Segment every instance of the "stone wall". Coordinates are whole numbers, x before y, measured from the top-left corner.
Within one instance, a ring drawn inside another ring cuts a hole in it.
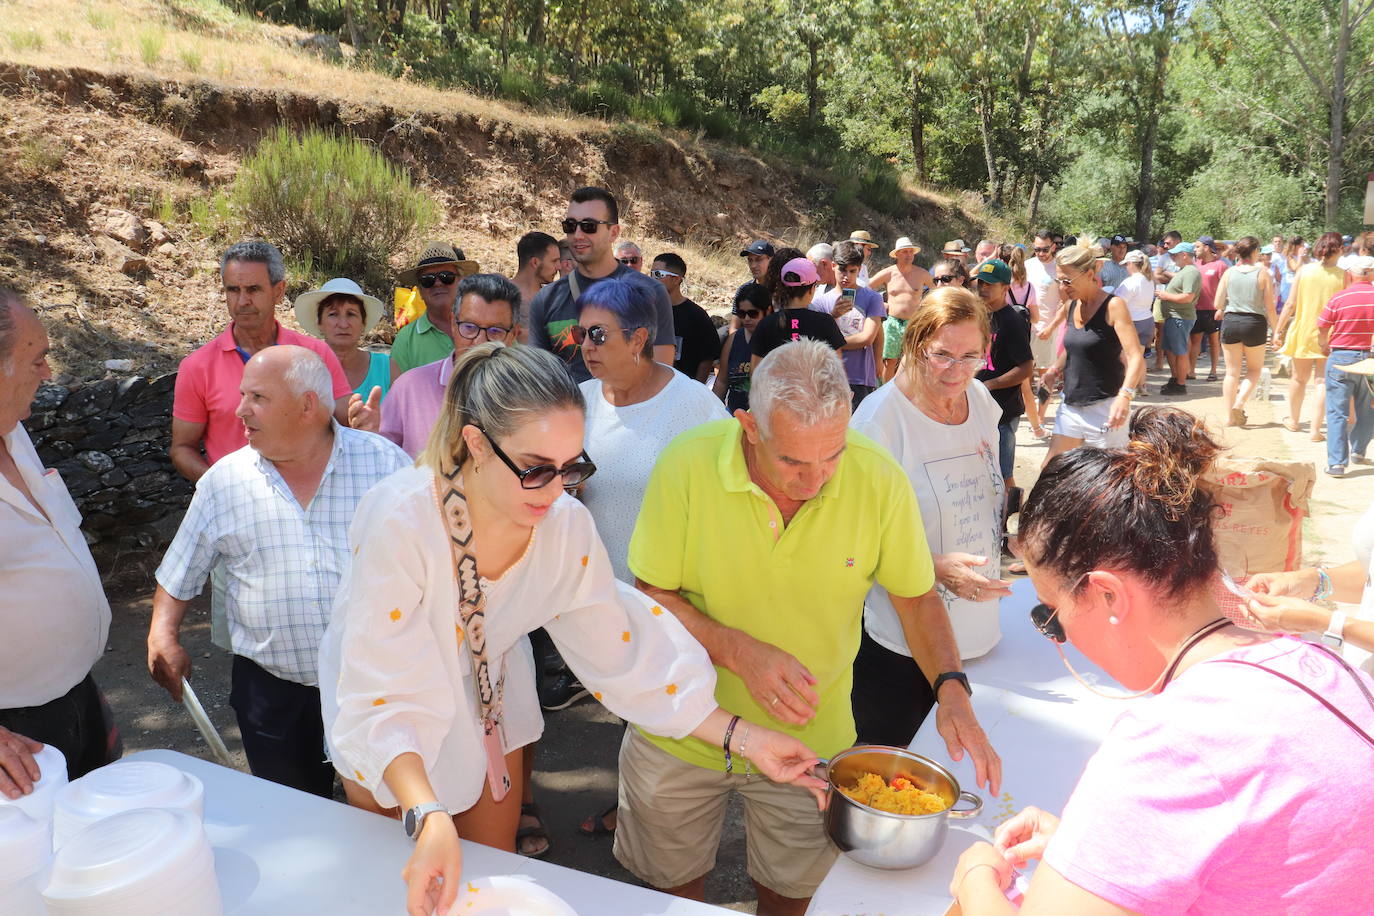
[[[45,466],[58,469],[83,516],[83,530],[99,556],[122,547],[159,548],[168,542],[190,499],[193,487],[176,472],[168,458],[173,390],[176,377],[174,373],[152,379],[135,377],[88,382],[70,387],[45,383],[36,394],[29,420],[23,421]]]

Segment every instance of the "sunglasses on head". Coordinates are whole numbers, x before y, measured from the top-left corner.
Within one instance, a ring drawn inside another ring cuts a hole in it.
[[[578,228],[585,234],[591,235],[597,233],[600,225],[614,225],[611,221],[588,218],[580,219],[565,218],[560,225],[565,235],[572,235]]]
[[[634,257],[625,257],[617,259],[620,264],[627,266],[632,266],[639,265],[642,261],[642,257],[636,256]]]
[[[588,341],[596,347],[604,346],[611,332],[603,326],[597,325],[589,327],[575,325],[568,329],[574,343],[579,346],[583,346]]]
[[[451,285],[457,280],[458,274],[452,271],[443,271],[424,275],[418,278],[419,285],[427,289],[434,287],[436,283],[444,285]]]
[[[681,278],[681,275],[664,269],[655,269],[650,271],[650,276],[657,279],[670,278]]]
[[[575,487],[584,482],[595,473],[596,467],[584,450],[578,459],[559,468],[551,464],[539,465],[524,469],[519,468],[486,431],[482,430],[496,455],[518,478],[523,489],[539,489],[547,485],[557,477],[561,477],[563,486],[567,488]]]
[[[500,326],[481,326],[471,322],[458,322],[456,327],[460,336],[470,340],[476,339],[480,335],[485,334],[487,340],[492,341],[504,340],[512,328]]]

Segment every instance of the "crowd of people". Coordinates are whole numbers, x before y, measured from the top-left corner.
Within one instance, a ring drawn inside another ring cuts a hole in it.
[[[880,270],[866,230],[803,250],[754,240],[723,328],[683,292],[690,266],[676,251],[647,256],[621,234],[617,199],[602,188],[573,192],[558,236],[532,231],[519,240],[514,278],[484,271],[451,243],[427,243],[397,283],[416,290],[425,307],[383,354],[361,344],[386,309],[350,278],[337,278],[293,300],[298,332],[277,321],[287,282],[281,252],[263,240],[235,243],[220,258],[227,327],[182,361],[175,388],[170,459],[196,492],[157,573],[146,659],[151,677],[178,700],[192,663],[179,634],[191,601],[209,585],[213,637],[233,657],[230,699],[254,775],[329,798],[338,776],[349,804],[398,819],[417,845],[405,872],[409,913],[446,912],[460,886],[460,837],[533,856],[550,849],[531,778],[546,713],[590,696],[626,720],[616,801],[586,820],[584,832],[614,834],[614,856],[647,885],[699,900],[715,861],[729,796],[744,798],[749,869],[764,916],[802,913],[838,853],[823,829],[824,786],[812,766],[857,742],[907,746],[930,715],[952,759],[971,758],[979,785],[998,793],[1002,763],[975,715],[963,662],[994,650],[1013,575],[1028,575],[1041,598],[1034,624],[1058,644],[1068,639],[1126,686],[1162,696],[1117,724],[1059,820],[1030,808],[963,856],[950,888],[968,914],[1003,912],[1013,866],[1044,855],[1026,901],[1059,912],[1284,912],[1362,889],[1371,854],[1347,842],[1374,802],[1360,775],[1374,762],[1369,677],[1304,642],[1260,633],[1317,626],[1357,643],[1371,634],[1311,600],[1359,600],[1370,561],[1252,577],[1249,631],[1217,613],[1211,499],[1198,482],[1219,449],[1200,422],[1175,406],[1135,409],[1151,359],[1171,372],[1159,395],[1185,395],[1207,354],[1213,379],[1223,351],[1228,426],[1243,426],[1270,348],[1291,359],[1289,429],[1297,429],[1308,380],[1324,378],[1328,474],[1364,459],[1374,422],[1366,375],[1374,326],[1374,236],[1321,235],[1309,256],[1303,240],[1068,238],[1042,231],[1026,244],[950,240],[928,268],[911,237],[898,238]],[[69,493],[40,463],[21,422],[47,370],[44,326],[17,294],[0,290],[0,626],[0,790],[12,797],[32,787],[38,741],[59,747],[74,778],[119,756],[118,729],[89,671],[106,643],[110,613]],[[1021,417],[1048,446],[1039,479],[1025,500],[1014,476]],[[1128,821],[1160,838],[1146,859],[1117,840]],[[1300,752],[1285,737],[1298,720],[1311,738]]]

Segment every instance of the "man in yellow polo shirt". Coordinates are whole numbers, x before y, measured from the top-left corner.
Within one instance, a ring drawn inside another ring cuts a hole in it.
[[[707,649],[718,670],[717,700],[723,707],[787,731],[827,758],[854,744],[855,732],[850,696],[852,666],[859,644],[865,595],[875,580],[892,594],[914,655],[932,682],[939,680],[937,725],[956,760],[967,750],[975,763],[979,782],[999,790],[1000,763],[975,719],[965,683],[959,679],[960,659],[945,608],[933,591],[933,568],[913,490],[890,453],[848,428],[850,395],[844,366],[831,348],[813,340],[781,346],[760,363],[751,380],[751,411],[737,411],[734,419],[704,424],[677,437],[660,456],[650,479],[628,554],[639,587],[673,612]],[[620,756],[620,803],[615,856],[642,880],[671,893],[701,900],[706,876],[713,867],[728,795],[739,790],[746,809],[749,872],[759,894],[759,916],[800,916],[837,854],[810,793],[747,772],[748,736],[746,725],[729,740],[730,766],[724,748],[693,739],[665,739],[628,728]]]

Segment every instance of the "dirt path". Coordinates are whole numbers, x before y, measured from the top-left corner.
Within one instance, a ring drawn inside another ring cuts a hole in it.
[[[597,703],[586,702],[548,716],[545,737],[539,746],[536,787],[553,843],[549,861],[627,882],[635,880],[611,856],[609,838],[585,838],[576,832],[578,822],[605,807],[615,798],[616,757],[622,733],[619,721]],[[111,700],[124,733],[127,751],[170,748],[209,759],[210,755],[186,715],[146,674],[144,641],[151,607],[150,585],[158,557],[136,556],[120,560],[107,586],[115,616],[109,648],[95,674]],[[1221,430],[1221,382],[1189,382],[1190,397],[1173,400],[1209,419],[1236,455],[1261,455],[1280,460],[1312,460],[1324,468],[1324,446],[1309,442],[1306,434],[1289,433],[1279,424],[1286,408],[1280,392],[1282,381],[1275,385],[1269,402],[1249,406],[1250,426],[1241,430]],[[1355,521],[1374,498],[1374,467],[1355,466],[1346,478],[1337,480],[1318,473],[1312,515],[1305,528],[1307,561],[1345,562],[1350,558],[1349,535]],[[228,705],[229,656],[210,645],[207,603],[198,599],[188,615],[185,640],[194,660],[193,683],[241,768],[246,770],[234,717]],[[741,813],[736,805],[731,811],[715,874],[708,886],[708,901],[753,913],[752,890],[745,872]],[[1045,452],[1045,444],[1033,441],[1024,422],[1018,440],[1017,481],[1026,488],[1032,487]],[[1147,383],[1154,392],[1165,379],[1161,373],[1152,373]],[[1162,403],[1165,399],[1155,394],[1141,399],[1141,403]]]

